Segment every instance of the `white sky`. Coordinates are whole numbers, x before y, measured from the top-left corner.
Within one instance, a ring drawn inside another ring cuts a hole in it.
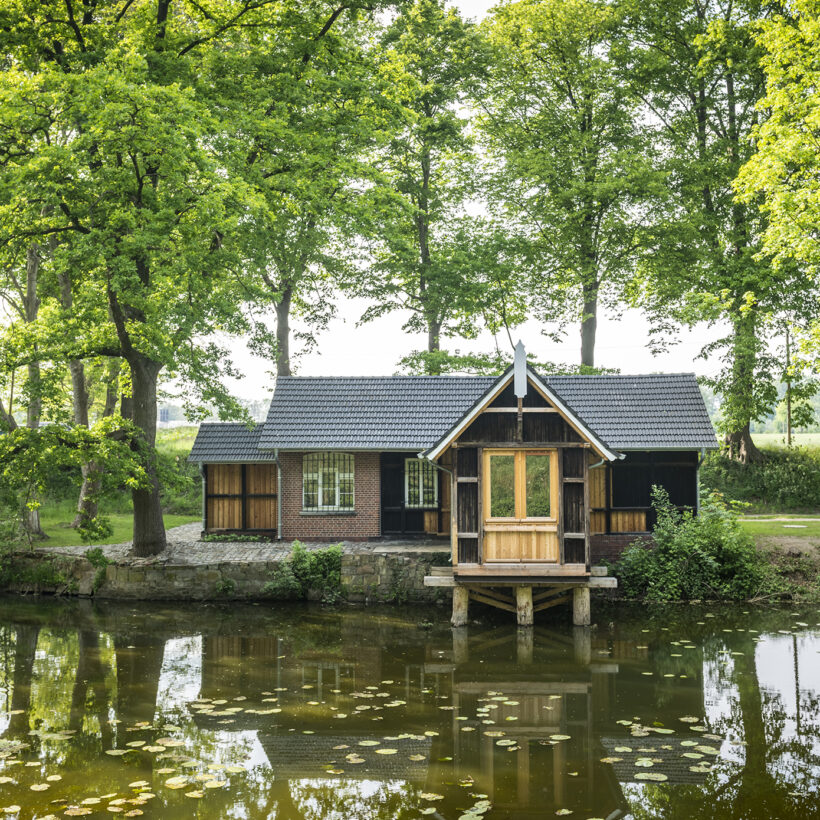
[[[367,303],[363,301],[340,298],[336,317],[321,336],[318,348],[294,362],[298,375],[389,375],[396,371],[399,359],[413,350],[424,349],[426,341],[423,335],[407,335],[401,328],[408,316],[396,313],[357,328],[357,322]],[[617,368],[626,373],[655,372],[695,372],[702,376],[719,370],[719,362],[695,360],[702,346],[718,334],[714,329],[699,328],[681,333],[677,344],[664,354],[653,356],[647,346],[649,325],[640,312],[628,309],[619,319],[603,312],[599,316],[596,365]],[[515,340],[521,338],[530,354],[539,360],[576,364],[580,361],[580,343],[578,326],[569,327],[561,343],[554,343],[541,334],[542,326],[533,320],[515,331]],[[245,377],[228,383],[238,397],[245,399],[265,399],[272,389],[271,363],[251,357],[241,341],[230,344],[235,363]],[[494,348],[493,336],[484,334],[476,341],[446,340],[442,346],[464,352],[488,352]],[[480,20],[495,0],[455,0],[465,16]],[[499,339],[499,345],[508,349],[507,339]],[[295,339],[291,347],[298,353],[299,343]]]

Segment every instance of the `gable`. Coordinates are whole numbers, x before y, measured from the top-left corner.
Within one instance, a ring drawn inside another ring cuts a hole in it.
[[[618,457],[579,417],[566,407],[550,388],[527,367],[527,393],[522,399],[522,427],[520,438],[522,442],[547,442],[551,443],[588,442],[599,456],[612,460]],[[512,369],[508,369],[474,406],[440,438],[438,442],[423,454],[427,458],[435,460],[456,440],[481,442],[510,443],[519,440],[518,421],[518,400],[514,394]]]

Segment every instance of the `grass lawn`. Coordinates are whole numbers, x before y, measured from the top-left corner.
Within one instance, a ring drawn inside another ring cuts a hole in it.
[[[786,447],[785,433],[756,433],[751,436],[758,446]],[[820,433],[794,433],[792,439],[794,444],[799,446],[820,447]]]
[[[77,532],[69,526],[74,514],[73,505],[66,503],[44,505],[41,509],[41,522],[43,529],[49,537],[47,541],[42,542],[42,546],[77,546],[91,543]],[[132,536],[133,516],[129,513],[112,513],[107,515],[113,528],[112,535],[93,544],[110,544],[130,541]],[[164,521],[166,528],[169,528],[201,520],[199,516],[173,515],[165,514]]]
[[[781,536],[815,538],[820,538],[820,519],[812,521],[780,521],[769,519],[759,519],[755,520],[741,519],[741,526],[748,532],[754,536],[761,537]]]

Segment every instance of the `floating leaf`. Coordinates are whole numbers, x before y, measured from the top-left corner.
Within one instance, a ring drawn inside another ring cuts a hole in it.
[[[420,795],[421,800],[434,801],[442,800],[445,796],[440,794],[435,793],[431,793],[425,792]]]
[[[643,772],[635,775],[636,780],[644,780],[660,782],[665,781],[668,779],[666,775],[658,772]]]
[[[376,754],[385,755],[391,755],[396,754],[398,750],[393,748],[381,748],[376,750]]]
[[[194,790],[185,793],[185,796],[189,798],[200,798],[204,796],[204,792],[200,790]]]
[[[44,791],[50,788],[50,784],[46,783],[40,783],[38,784],[34,784],[30,786],[30,790],[39,792]]]

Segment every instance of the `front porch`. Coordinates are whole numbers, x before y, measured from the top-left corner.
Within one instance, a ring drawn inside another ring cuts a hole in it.
[[[424,579],[425,586],[452,588],[453,594],[452,626],[457,627],[467,626],[470,600],[516,614],[518,626],[527,627],[533,626],[535,613],[563,604],[572,604],[574,626],[591,626],[590,589],[617,588],[617,579],[607,574],[607,567],[593,566],[584,575],[564,573],[532,574],[532,566],[510,567],[495,574],[458,575],[449,567],[434,567]]]

